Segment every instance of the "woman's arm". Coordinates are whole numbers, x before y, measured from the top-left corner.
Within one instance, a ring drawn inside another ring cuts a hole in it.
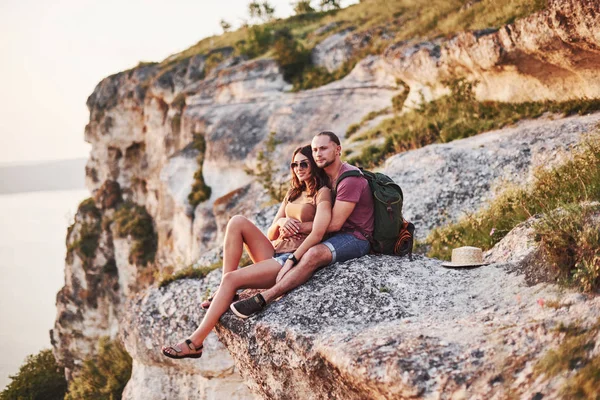
[[[331,197],[330,193],[327,193],[328,198],[318,203],[315,218],[314,218],[311,231],[307,237],[299,247],[293,253],[298,261],[300,260],[307,250],[322,241],[324,235],[325,235],[331,219]]]
[[[277,239],[279,236],[279,220],[285,216],[285,209],[286,201],[284,200],[280,206],[280,207],[275,217],[273,222],[269,228],[267,234],[268,239],[272,241],[273,240]]]

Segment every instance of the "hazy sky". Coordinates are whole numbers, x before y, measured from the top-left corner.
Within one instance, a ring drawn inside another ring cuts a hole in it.
[[[219,23],[222,17],[238,28],[242,19],[246,17],[248,0],[195,1],[175,0],[166,1],[150,0],[130,0],[126,1],[106,0],[57,0],[49,2],[38,0],[0,0],[0,162],[22,162],[87,157],[90,146],[83,141],[83,132],[89,116],[85,102],[98,82],[107,76],[134,66],[140,61],[159,61],[196,43],[202,38],[222,32]],[[292,11],[291,0],[271,0],[279,17],[290,15]],[[357,1],[342,1],[343,6]]]

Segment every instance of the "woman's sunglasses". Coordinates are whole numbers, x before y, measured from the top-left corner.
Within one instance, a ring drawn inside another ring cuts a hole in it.
[[[295,162],[293,162],[290,164],[290,168],[293,169],[298,168],[298,167],[303,170],[308,168],[309,167],[309,163],[306,161],[300,161],[299,163]]]

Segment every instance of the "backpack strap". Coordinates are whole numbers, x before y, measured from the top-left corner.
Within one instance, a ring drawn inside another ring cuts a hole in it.
[[[337,188],[340,182],[344,179],[348,177],[364,177],[364,176],[361,171],[355,170],[350,170],[341,174],[338,178],[333,189],[334,196],[335,195],[337,195]]]

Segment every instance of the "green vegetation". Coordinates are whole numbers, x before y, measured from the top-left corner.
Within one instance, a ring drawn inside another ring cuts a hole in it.
[[[204,76],[206,76],[220,64],[225,60],[225,57],[222,52],[214,52],[210,54],[209,54],[205,61],[204,68]]]
[[[231,33],[229,24],[222,25],[224,31],[222,35],[205,38],[185,51],[169,57],[160,64],[163,71],[177,63],[199,54],[208,54],[215,49],[228,46],[236,48],[237,52],[251,58],[274,56],[277,31],[288,30],[296,46],[307,54],[322,40],[327,36],[351,27],[356,28],[354,33],[367,34],[370,42],[338,70],[331,73],[323,68],[318,68],[311,64],[309,57],[301,58],[305,63],[296,66],[296,71],[291,80],[296,91],[317,87],[341,78],[351,71],[359,60],[371,54],[378,54],[390,43],[412,39],[428,40],[442,36],[448,37],[462,31],[499,27],[542,9],[547,4],[545,0],[483,0],[465,8],[465,0],[367,0],[340,10],[338,1],[324,0],[318,3],[320,11],[316,12],[308,0],[295,2],[295,15],[285,19],[273,19],[272,7],[266,2],[251,1],[249,8],[250,17],[258,21],[264,21],[262,25],[245,25]],[[313,35],[315,30],[329,24],[336,25],[333,29],[320,35]]]
[[[63,400],[67,387],[67,383],[64,376],[64,368],[58,366],[50,349],[40,351],[38,354],[28,356],[16,375],[10,377],[11,381],[0,394],[0,400],[18,400],[22,399],[43,400]]]
[[[171,283],[178,280],[183,279],[201,279],[205,277],[209,273],[214,270],[222,267],[222,260],[205,267],[195,268],[191,265],[177,272],[178,273],[171,274],[161,279],[158,285],[160,287],[166,287]]]
[[[210,187],[206,185],[203,176],[203,165],[206,148],[206,142],[203,136],[197,133],[194,137],[193,147],[199,152],[197,157],[198,169],[194,175],[194,182],[192,185],[192,189],[188,197],[189,204],[194,207],[210,198],[212,191]]]
[[[75,227],[76,222],[68,228],[67,241],[67,251],[66,262],[71,263],[75,253],[82,261],[85,266],[89,266],[94,259],[99,242],[101,231],[101,211],[96,207],[93,198],[88,198],[80,203],[77,213],[81,220],[77,239],[69,243],[68,241]]]
[[[314,13],[316,10],[310,5],[311,1],[309,0],[299,0],[301,1],[297,1],[294,5],[294,12],[298,15],[310,13]]]
[[[171,103],[171,107],[175,109],[180,113],[184,110],[183,109],[186,105],[186,98],[185,93],[182,92],[177,95]]]
[[[385,114],[391,111],[387,108],[384,109],[370,112],[358,123],[353,124],[348,127],[346,134],[347,138],[351,136],[357,132],[367,123],[377,117]]]
[[[82,368],[79,374],[70,382],[67,395],[65,396],[65,400],[87,399],[108,400],[120,399],[123,391],[131,375],[132,365],[132,360],[121,344],[117,341],[111,341],[107,338],[102,338],[99,342],[98,354],[90,359],[85,360]]]
[[[473,91],[474,84],[463,79],[447,82],[451,93],[431,102],[422,104],[419,108],[383,121],[377,126],[353,138],[354,141],[385,137],[384,143],[378,146],[372,145],[363,149],[360,155],[347,161],[366,168],[372,168],[378,165],[391,155],[435,143],[445,143],[509,125],[526,118],[536,118],[547,112],[558,113],[565,115],[584,114],[600,110],[600,99],[584,99],[561,102],[549,101],[539,102],[509,103],[490,101],[482,102],[476,101]],[[397,99],[396,104],[401,102]]]
[[[257,164],[255,168],[245,168],[245,171],[248,175],[256,177],[257,181],[260,183],[270,196],[273,201],[278,202],[282,201],[286,193],[286,183],[277,180],[277,170],[273,162],[274,158],[272,155],[280,142],[275,139],[276,134],[275,132],[271,132],[268,137],[264,151],[260,151],[257,156]]]
[[[183,269],[175,273],[170,273],[160,279],[158,286],[161,287],[165,287],[176,280],[185,279],[202,279],[212,271],[223,267],[223,261],[222,259],[208,266],[195,268],[192,264]],[[239,267],[244,267],[252,264],[253,262],[248,253],[244,250],[239,263]]]
[[[276,33],[276,38],[273,50],[275,58],[283,71],[284,79],[288,81],[297,81],[302,74],[306,65],[310,62],[310,53],[306,51],[300,43],[294,38],[289,29],[282,29]]]
[[[561,344],[556,350],[549,350],[545,356],[535,365],[534,372],[535,377],[545,374],[550,378],[574,370],[575,374],[569,375],[562,389],[562,397],[570,399],[597,399],[600,392],[600,358],[592,356],[597,336],[600,332],[600,320],[595,325],[589,328],[584,328],[574,325],[565,326],[561,324],[556,332],[565,335]]]
[[[580,206],[581,202],[600,201],[600,139],[597,135],[586,143],[580,151],[575,152],[571,160],[551,170],[537,170],[531,189],[515,188],[508,189],[484,209],[457,222],[448,226],[434,229],[426,240],[427,244],[431,246],[428,256],[449,260],[452,248],[468,245],[489,249],[500,240],[513,228],[533,215],[542,213],[546,216],[535,227],[537,238],[567,284],[571,275],[573,280],[569,281],[585,291],[595,290],[600,284],[600,237],[595,225],[589,221],[590,215],[598,207]]]
[[[152,217],[148,213],[145,207],[136,204],[130,201],[125,201],[117,209],[111,222],[115,222],[116,234],[121,238],[131,237],[133,241],[129,257],[129,262],[138,265],[146,265],[154,261],[157,248],[157,236],[154,229]]]
[[[536,239],[541,245],[550,263],[561,272],[561,276],[566,279],[571,279],[573,284],[585,291],[592,291],[600,287],[600,231],[596,222],[592,219],[594,213],[599,214],[600,206],[583,206],[578,205],[568,205],[559,210],[544,215],[540,222],[535,225]]]

